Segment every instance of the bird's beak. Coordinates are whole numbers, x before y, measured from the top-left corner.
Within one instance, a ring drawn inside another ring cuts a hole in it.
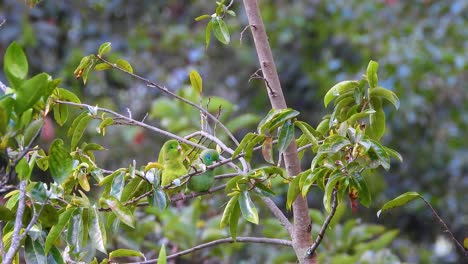
[[[181,153],[182,153],[182,149],[181,145],[178,145],[177,150]]]

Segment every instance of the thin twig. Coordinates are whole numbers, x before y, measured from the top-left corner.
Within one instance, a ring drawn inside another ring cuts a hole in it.
[[[55,100],[56,103],[65,104],[85,108],[92,108],[96,110],[96,111],[105,112],[113,115],[128,122],[128,125],[134,125],[142,127],[153,131],[167,136],[178,140],[192,146],[197,148],[206,149],[206,147],[197,144],[184,138],[167,131],[158,128],[139,121],[128,117],[108,109],[90,105],[86,104],[70,102],[67,101]]]
[[[443,232],[448,234],[457,247],[464,253],[465,258],[468,258],[468,250],[464,248],[464,246],[456,239],[454,235],[450,230],[446,224],[436,211],[428,201],[426,200],[421,196],[420,197],[426,204],[431,210],[434,216],[439,222],[441,225],[443,229]]]
[[[240,242],[247,243],[257,243],[273,245],[277,245],[291,247],[292,245],[291,241],[282,239],[269,238],[257,237],[237,237],[235,240],[231,238],[225,238],[212,241],[202,244],[198,245],[186,250],[175,253],[166,257],[167,260],[173,259],[181,256],[189,254],[202,249],[212,247],[220,244]],[[131,262],[126,264],[136,264],[138,263],[143,264],[156,263],[157,259],[153,259],[140,262]]]
[[[237,173],[228,173],[226,174],[216,175],[214,178],[215,180],[219,180],[229,178],[235,177],[241,174]]]
[[[317,249],[321,242],[330,223],[336,211],[338,203],[337,195],[338,191],[336,187],[335,187],[332,194],[332,205],[330,214],[328,215],[323,224],[318,234],[316,239],[309,249],[307,250],[305,258],[312,258],[315,254],[316,249]]]
[[[292,233],[292,229],[293,227],[291,223],[284,214],[278,207],[274,202],[274,201],[267,197],[262,196],[261,198],[262,200],[270,210],[273,214],[280,222],[286,229],[291,236]]]
[[[193,107],[201,111],[205,114],[217,124],[221,127],[234,143],[238,146],[239,144],[238,140],[234,136],[230,130],[218,119],[207,110],[192,102],[172,92],[167,88],[141,76],[128,71],[124,69],[119,67],[115,64],[108,61],[100,56],[97,56],[98,59],[114,68],[123,72],[129,75],[146,83],[148,87],[155,88]]]

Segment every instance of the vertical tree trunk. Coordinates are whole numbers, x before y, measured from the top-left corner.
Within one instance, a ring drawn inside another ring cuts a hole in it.
[[[277,109],[282,109],[287,107],[272,54],[261,15],[256,0],[244,0],[244,5],[254,40],[259,61],[266,84],[268,93],[272,108]],[[318,263],[316,257],[309,259],[304,258],[306,252],[312,243],[310,231],[310,221],[308,205],[306,200],[299,196],[293,204],[293,211],[294,219],[292,237],[293,247],[300,263],[314,264]],[[291,176],[295,176],[301,172],[300,164],[297,153],[297,146],[294,140],[284,153],[284,161],[287,173]]]

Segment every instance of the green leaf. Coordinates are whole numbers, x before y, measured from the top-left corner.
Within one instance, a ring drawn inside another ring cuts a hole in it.
[[[223,228],[228,225],[230,220],[230,216],[234,208],[238,201],[239,197],[239,195],[233,195],[225,207],[223,214],[221,218],[220,224],[220,228]]]
[[[102,44],[101,44],[98,51],[98,55],[101,56],[105,55],[107,53],[111,50],[111,44],[110,42],[106,42]]]
[[[59,217],[59,216],[58,212],[56,208],[50,204],[45,204],[40,215],[38,220],[41,224],[41,226],[45,228],[49,228],[57,224]],[[42,206],[43,205],[35,204],[36,211],[38,212]]]
[[[24,255],[26,264],[27,263],[47,263],[47,258],[45,252],[44,254],[44,249],[43,245],[39,242],[39,239],[33,241],[31,237],[32,236],[26,236],[25,245],[25,255]]]
[[[348,138],[335,134],[335,135],[328,137],[320,147],[319,150],[320,153],[335,153],[339,151],[343,148],[348,145],[352,145]]]
[[[115,214],[120,221],[129,226],[133,228],[134,228],[134,224],[135,220],[132,213],[129,208],[128,208],[124,206],[114,197],[106,197],[108,198],[104,198],[104,200],[107,205]]]
[[[229,224],[229,228],[230,234],[232,239],[236,240],[237,237],[238,221],[240,217],[241,213],[241,211],[239,203],[235,203],[234,207],[230,215]]]
[[[157,264],[167,264],[167,260],[165,248],[165,247],[164,243],[159,252]]]
[[[142,253],[139,251],[128,249],[122,249],[122,248],[113,251],[109,253],[109,259],[111,259],[121,257],[144,257],[143,253]]]
[[[371,203],[372,199],[371,198],[371,194],[368,188],[367,182],[363,176],[359,174],[354,174],[353,177],[357,184],[357,186],[359,198],[360,203],[366,207],[369,207]]]
[[[112,66],[106,63],[99,63],[95,65],[94,70],[98,71],[102,71],[112,69]]]
[[[325,208],[328,213],[330,213],[331,209],[332,196],[333,192],[334,189],[338,182],[342,180],[345,176],[341,171],[337,171],[331,176],[330,177],[325,187],[325,193],[323,199],[323,203]],[[341,189],[344,186],[340,186]]]
[[[44,186],[45,184],[41,182],[36,182],[34,183],[30,183],[27,188],[27,190],[32,199],[33,199],[37,202],[42,203],[46,202],[47,198],[47,191],[45,187]]]
[[[272,137],[266,137],[262,145],[262,154],[265,160],[266,161],[271,164],[274,164],[273,155],[273,142]]]
[[[66,225],[69,221],[71,217],[77,209],[72,207],[67,209],[63,212],[60,214],[59,219],[57,224],[52,227],[47,236],[45,243],[45,252],[47,255],[49,251],[55,243],[64,229]]]
[[[243,191],[240,195],[239,199],[239,203],[240,209],[244,218],[245,219],[250,222],[256,224],[258,224],[259,220],[257,208],[256,208],[251,199],[248,191]]]
[[[370,99],[374,98],[375,97],[383,98],[385,99],[394,105],[395,108],[398,109],[400,105],[400,103],[399,99],[396,94],[392,91],[384,88],[382,87],[377,87],[369,90],[369,95]]]
[[[106,131],[107,126],[113,125],[114,123],[114,119],[110,117],[105,118],[100,124],[99,127],[100,135],[101,133],[103,137],[104,135],[105,137]]]
[[[246,146],[244,149],[244,154],[245,152],[244,159],[248,162],[250,162],[252,157],[254,147],[259,144],[264,140],[266,136],[264,135],[256,135]]]
[[[222,43],[227,45],[230,41],[230,35],[229,30],[226,24],[221,18],[218,17],[211,19],[212,23],[213,31],[216,38]]]
[[[244,149],[251,141],[251,140],[257,136],[256,134],[252,133],[247,133],[242,140],[239,144],[239,145],[235,150],[232,155],[233,158],[239,155]]]
[[[159,189],[155,189],[152,196],[151,203],[152,206],[157,206],[160,210],[164,210],[167,206],[167,201],[165,193],[161,190]]]
[[[202,94],[203,89],[202,84],[202,79],[199,73],[195,70],[191,70],[189,76],[191,85],[195,90],[197,92],[200,94]]]
[[[45,73],[40,73],[29,79],[21,83],[20,87],[16,91],[16,95],[15,108],[18,114],[22,113],[28,109],[34,106],[34,104],[38,101],[40,97],[44,95],[47,91],[50,76]]]
[[[18,174],[18,178],[21,180],[29,180],[29,178],[31,174],[31,170],[29,166],[28,162],[24,156],[20,161],[15,168],[16,173]]]
[[[89,228],[88,230],[91,241],[96,249],[100,251],[100,252],[107,253],[106,248],[107,238],[106,234],[106,230],[104,224],[100,218],[99,213],[96,207],[94,205],[93,207],[89,208],[89,216],[88,220],[89,222],[88,224]]]
[[[25,79],[27,75],[28,71],[28,62],[25,54],[23,50],[20,45],[14,42],[9,45],[6,51],[4,57],[4,72],[10,84],[13,89],[17,89],[20,85],[21,81]]]
[[[343,81],[334,85],[326,94],[324,98],[324,103],[325,107],[333,100],[337,97],[346,92],[351,91],[352,91],[358,87],[359,83],[358,81]]]
[[[302,132],[309,142],[313,144],[315,147],[318,143],[318,142],[316,138],[313,134],[314,133],[318,134],[318,132],[313,129],[310,125],[302,121],[295,121],[294,123]]]
[[[419,193],[415,192],[408,192],[403,194],[384,204],[381,209],[377,212],[377,217],[380,217],[380,214],[385,211],[393,208],[402,206],[413,200],[417,198],[419,198],[423,199],[421,195]]]
[[[284,109],[277,113],[270,122],[266,123],[263,130],[262,131],[263,134],[267,128],[270,132],[268,133],[273,133],[276,129],[282,125],[287,121],[299,115],[299,112],[295,110],[291,109],[287,108],[289,109]]]
[[[25,129],[24,134],[24,144],[26,145],[31,143],[31,142],[39,131],[40,130],[42,129],[44,122],[45,121],[41,118],[39,119],[37,119],[28,124],[28,127]]]
[[[74,128],[74,131],[71,140],[71,148],[70,148],[72,151],[75,150],[76,146],[77,146],[79,141],[83,135],[89,122],[93,117],[89,115],[84,115],[79,121]]]
[[[70,91],[63,88],[56,88],[55,91],[57,92],[58,96],[59,99],[63,101],[67,101],[75,103],[81,103],[80,99],[78,98],[76,94]]]
[[[465,249],[468,249],[468,238],[467,236],[464,240],[463,244]]]
[[[292,124],[290,120],[287,120],[283,125],[280,131],[278,142],[278,149],[279,153],[283,153],[287,148],[290,144],[294,138],[295,126],[296,125]]]
[[[115,63],[117,67],[118,67],[130,73],[133,73],[133,69],[129,62],[123,59],[118,59]]]
[[[328,171],[328,169],[326,168],[320,168],[312,171],[305,175],[303,176],[307,176],[304,180],[304,181],[301,187],[302,191],[302,195],[304,198],[307,194],[310,188],[314,183],[322,178]],[[310,171],[310,168],[309,170],[306,171]]]
[[[378,83],[378,75],[377,77],[378,66],[379,66],[377,62],[371,60],[368,65],[367,70],[367,79],[369,84],[371,88],[373,88],[377,87]]]
[[[52,143],[49,149],[49,163],[50,173],[55,182],[61,184],[65,182],[71,173],[73,169],[73,160],[69,153],[66,149],[62,140],[60,139],[55,139]]]
[[[205,31],[205,41],[206,45],[205,48],[208,49],[211,37],[211,35],[212,27],[213,23],[211,19],[207,24]]]
[[[48,255],[47,258],[47,263],[50,264],[63,264],[66,262],[64,262],[61,254],[57,248],[58,247],[53,246],[50,250]]]
[[[211,17],[210,15],[204,14],[205,15],[201,15],[195,18],[194,20],[196,21],[200,21]]]
[[[287,194],[287,199],[286,208],[289,210],[291,210],[293,202],[295,201],[300,192],[299,183],[300,179],[301,178],[296,176],[290,183],[289,186]]]
[[[68,106],[64,104],[55,104],[53,108],[54,114],[54,118],[57,123],[61,126],[67,121],[69,115]]]
[[[9,95],[5,95],[0,98],[0,136],[1,136],[6,132],[7,128],[10,118],[11,113],[15,103],[15,100],[12,98],[13,94],[7,94]]]
[[[2,205],[0,205],[0,221],[3,221],[7,222],[15,219],[15,214],[9,209]]]

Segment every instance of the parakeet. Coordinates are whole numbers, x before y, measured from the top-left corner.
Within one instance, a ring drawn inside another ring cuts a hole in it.
[[[187,169],[183,163],[184,158],[181,146],[177,140],[170,140],[165,142],[163,146],[159,155],[158,162],[162,165],[162,169],[160,173],[161,177],[161,185],[164,186],[169,184],[176,179],[179,178],[187,173]],[[177,189],[171,189],[166,193],[171,194],[177,192]]]
[[[213,170],[202,173],[204,174],[192,176],[188,183],[187,187],[191,190],[197,192],[201,192],[208,191],[212,187],[214,180]],[[208,149],[201,152],[199,158],[192,164],[197,170],[201,167],[202,171],[206,166],[212,165],[215,162],[219,160],[219,154],[216,150]]]

